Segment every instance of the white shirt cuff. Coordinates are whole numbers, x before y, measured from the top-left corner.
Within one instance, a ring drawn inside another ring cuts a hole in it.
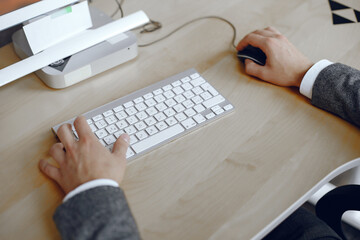
[[[310,68],[305,75],[302,80],[300,87],[300,93],[310,99],[312,98],[312,92],[314,83],[316,79],[320,72],[328,66],[334,63],[324,59],[319,61]]]
[[[119,187],[119,185],[116,181],[109,179],[97,179],[85,183],[79,186],[67,194],[63,200],[63,202],[65,202],[76,195],[82,192],[90,189],[93,188],[101,186],[108,186]]]

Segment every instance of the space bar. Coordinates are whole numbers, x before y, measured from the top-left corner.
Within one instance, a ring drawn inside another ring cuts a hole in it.
[[[134,144],[131,146],[133,149],[137,154],[150,148],[166,140],[171,138],[180,133],[184,131],[184,128],[179,124],[177,124],[161,132],[149,137],[142,141]]]

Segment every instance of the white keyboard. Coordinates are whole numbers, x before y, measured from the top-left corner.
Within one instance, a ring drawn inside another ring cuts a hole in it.
[[[90,127],[101,143],[105,147],[111,150],[115,141],[121,134],[126,133],[130,136],[130,145],[126,156],[128,160],[132,159],[139,155],[147,152],[200,127],[208,123],[233,111],[233,105],[213,88],[194,68],[186,71],[149,86],[97,108],[84,114]],[[73,124],[75,118],[54,126],[52,129],[55,134],[60,126],[65,123]],[[77,139],[77,134],[73,126],[73,134]]]

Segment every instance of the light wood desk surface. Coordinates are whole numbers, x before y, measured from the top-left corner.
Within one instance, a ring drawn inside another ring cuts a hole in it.
[[[63,90],[54,90],[47,87],[33,73],[0,89],[0,127],[1,131],[0,148],[0,239],[60,239],[52,218],[55,209],[61,202],[63,194],[55,184],[41,174],[37,166],[39,158],[48,158],[48,150],[56,141],[50,129],[54,125],[172,75],[194,67],[212,84],[236,106],[235,113],[139,158],[128,165],[125,179],[122,184],[143,238],[152,239],[250,239],[333,169],[355,158],[360,156],[360,133],[359,129],[334,116],[315,107],[295,89],[277,87],[247,76],[229,44],[232,34],[230,27],[216,20],[205,20],[187,27],[166,40],[152,46],[140,49],[137,59]],[[299,49],[314,62],[323,58],[344,63],[360,69],[360,23],[333,25],[328,0],[284,0],[270,1],[266,0],[184,1],[137,0],[124,2],[124,13],[130,13],[142,8],[152,19],[163,22],[163,29],[156,33],[139,36],[139,43],[144,43],[159,37],[185,22],[194,18],[207,15],[219,15],[231,21],[238,29],[237,41],[250,31],[268,26],[274,26],[287,36]],[[10,44],[0,49],[0,69],[18,60]],[[95,1],[94,5],[109,14],[113,13],[116,6],[112,1]],[[359,1],[345,1],[359,10]]]

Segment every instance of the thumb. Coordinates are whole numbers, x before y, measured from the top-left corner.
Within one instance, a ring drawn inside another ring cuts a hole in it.
[[[114,144],[113,149],[113,153],[118,156],[126,158],[126,154],[129,144],[130,140],[129,135],[125,133],[120,136]]]
[[[261,65],[257,64],[251,60],[250,59],[246,59],[245,62],[245,72],[249,75],[254,76],[258,78],[263,79],[264,74],[266,67]]]

